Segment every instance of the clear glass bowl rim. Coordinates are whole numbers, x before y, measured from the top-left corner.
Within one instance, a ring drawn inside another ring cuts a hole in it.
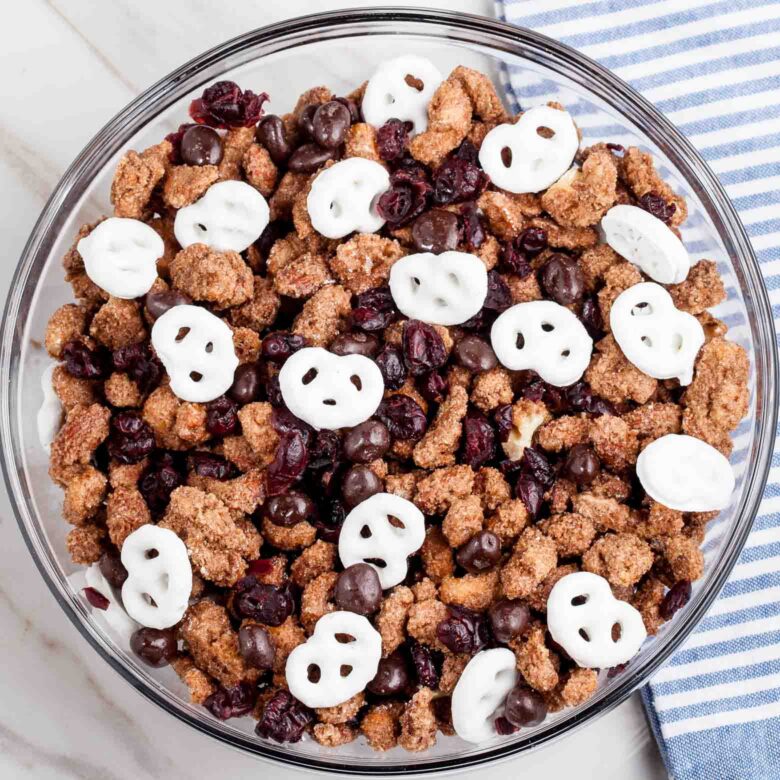
[[[756,257],[744,229],[720,182],[684,136],[659,112],[621,79],[574,49],[528,29],[479,16],[446,11],[396,7],[332,11],[297,18],[250,31],[196,57],[143,92],[101,129],[66,171],[43,210],[24,249],[13,278],[4,311],[0,349],[0,435],[3,451],[2,467],[12,508],[30,553],[53,595],[82,636],[137,691],[179,719],[228,745],[269,761],[309,770],[368,775],[428,774],[466,769],[505,759],[563,736],[580,725],[611,710],[643,683],[685,640],[717,596],[737,560],[756,516],[771,462],[777,414],[776,392],[778,367],[772,311]],[[403,32],[424,35],[427,27],[446,26],[446,33],[430,30],[441,37],[535,58],[562,74],[586,78],[591,92],[642,129],[653,142],[664,147],[673,164],[690,181],[697,181],[707,193],[702,197],[711,218],[732,258],[739,258],[745,281],[742,291],[746,307],[754,311],[755,343],[757,454],[736,514],[736,525],[716,562],[718,570],[676,619],[667,635],[657,639],[651,653],[624,672],[617,685],[544,730],[509,743],[492,745],[475,754],[416,763],[412,757],[404,765],[340,764],[337,750],[326,760],[296,754],[294,750],[264,744],[218,729],[218,724],[179,709],[161,688],[157,690],[126,667],[88,621],[86,609],[71,597],[38,525],[22,479],[17,405],[18,381],[24,325],[19,316],[30,303],[38,274],[46,262],[51,237],[81,196],[90,178],[144,125],[162,109],[215,76],[221,62],[246,50],[261,58],[280,40],[332,34],[367,34],[366,26],[377,26],[377,31],[389,35],[393,23],[404,24]]]

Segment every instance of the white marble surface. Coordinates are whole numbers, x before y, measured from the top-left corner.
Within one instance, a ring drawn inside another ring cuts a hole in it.
[[[243,31],[292,16],[342,7],[363,7],[376,4],[346,0],[245,0],[23,0],[0,24],[0,181],[4,250],[0,273],[0,293],[4,298],[14,265],[34,221],[65,167],[101,125],[141,90],[195,54]],[[188,729],[142,698],[102,662],[63,615],[40,578],[22,542],[3,490],[0,496],[0,696],[0,774],[1,778],[136,780],[150,778],[249,777],[269,770],[254,760],[231,751]],[[475,779],[499,776],[591,777],[652,780],[667,777],[636,695],[618,709],[564,741],[497,769],[469,773]],[[406,5],[433,6],[484,14],[492,13],[491,0],[408,0]],[[301,774],[272,768],[270,777],[291,778]]]

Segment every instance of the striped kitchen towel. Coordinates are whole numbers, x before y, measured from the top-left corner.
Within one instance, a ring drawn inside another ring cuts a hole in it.
[[[582,51],[630,83],[659,109],[692,141],[720,178],[746,226],[762,268],[776,319],[780,323],[780,29],[780,0],[496,0],[497,14],[501,19],[538,31]],[[718,600],[685,645],[654,677],[642,694],[669,773],[676,780],[780,780],[780,453],[777,444],[762,506],[745,550]],[[510,101],[531,105],[545,102],[551,85],[535,74],[510,68],[506,72]],[[580,124],[588,120],[572,110]],[[604,134],[598,140],[621,140]]]

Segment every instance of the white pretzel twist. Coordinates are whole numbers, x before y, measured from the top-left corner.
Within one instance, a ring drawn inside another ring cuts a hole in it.
[[[561,645],[578,665],[585,668],[609,668],[626,662],[638,652],[646,636],[646,630],[640,613],[628,603],[615,599],[608,582],[604,578],[589,572],[576,572],[563,577],[553,588],[547,600],[547,618],[548,628],[554,641]],[[619,639],[613,639],[613,627],[617,624],[620,630]]]
[[[151,338],[155,351],[162,361],[169,376],[171,390],[182,400],[202,403],[215,399],[227,391],[233,383],[234,372],[239,363],[234,347],[231,329],[223,320],[200,307],[192,305],[179,305],[173,307],[160,316],[153,325]]]
[[[86,273],[93,282],[114,297],[125,299],[133,299],[146,294],[157,278],[156,262],[164,253],[164,242],[158,233],[146,223],[133,219],[111,217],[98,224],[89,234],[78,242],[77,249],[83,260]]]
[[[688,385],[692,381],[695,359],[705,340],[703,328],[697,319],[690,314],[677,309],[670,294],[658,284],[648,282],[634,285],[620,294],[613,303],[610,312],[610,327],[617,343],[628,360],[647,375],[659,379],[677,378],[681,385]]]
[[[451,706],[453,726],[458,736],[469,742],[478,743],[488,741],[497,736],[494,724],[496,713],[517,681],[516,658],[513,652],[505,648],[495,648],[477,653],[469,662],[462,673],[452,694]]]
[[[228,180],[213,184],[199,200],[178,210],[174,222],[174,235],[183,249],[197,243],[205,244],[216,250],[242,252],[258,239],[269,222],[269,207],[263,196],[253,186],[241,181]]]
[[[117,632],[125,647],[129,646],[132,634],[139,628],[139,624],[128,615],[122,604],[119,592],[109,583],[101,572],[99,564],[95,563],[88,567],[84,572],[85,579],[87,586],[92,588],[105,597],[109,603],[105,610],[97,610],[96,614],[101,614],[112,629]]]
[[[343,160],[322,171],[314,180],[307,198],[307,208],[313,228],[323,236],[334,239],[343,237],[355,231],[362,233],[373,233],[381,228],[385,221],[376,211],[376,200],[389,186],[389,174],[383,166],[372,160],[355,157]]]
[[[409,318],[447,326],[463,323],[479,312],[487,295],[488,283],[487,271],[483,262],[476,256],[458,251],[448,251],[437,255],[430,253],[421,253],[404,256],[391,267],[389,284],[392,296],[399,310]]]
[[[568,309],[552,301],[533,301],[515,305],[504,312],[496,319],[491,330],[491,342],[499,361],[510,370],[534,370],[548,383],[557,386],[567,386],[579,380],[589,365],[593,342],[580,320]]]
[[[382,641],[380,635],[365,617],[346,611],[334,611],[317,620],[313,634],[305,643],[295,647],[288,657],[285,669],[285,675],[290,692],[307,707],[316,708],[337,706],[361,692],[375,676],[382,653]],[[314,681],[310,679],[310,667],[319,668],[319,678]],[[339,636],[352,637],[354,641],[345,642],[339,641]]]
[[[387,493],[378,493],[359,503],[345,518],[339,538],[339,557],[345,568],[357,563],[368,563],[376,570],[383,590],[392,587],[404,579],[408,570],[408,556],[419,550],[425,539],[425,523],[423,514],[413,503],[399,496]],[[381,560],[386,565],[378,566],[374,560]],[[392,522],[390,518],[394,518],[401,523]]]
[[[124,541],[121,552],[121,560],[129,575],[122,587],[122,598],[125,609],[131,617],[143,626],[160,629],[168,628],[179,622],[187,608],[192,586],[192,571],[186,547],[182,541],[173,531],[146,523],[134,531]],[[157,556],[149,557],[152,551],[157,551]]]
[[[46,452],[50,452],[51,445],[54,440],[61,425],[63,409],[61,401],[55,392],[52,385],[53,373],[57,366],[56,362],[51,362],[41,375],[41,387],[43,394],[43,400],[38,410],[36,418],[36,424],[40,445]]]
[[[366,122],[376,127],[383,125],[391,118],[412,122],[414,134],[425,132],[428,125],[428,105],[436,90],[443,80],[442,75],[436,67],[427,59],[419,56],[407,55],[383,62],[369,80],[362,101],[361,108]],[[418,89],[420,80],[423,88]]]
[[[609,209],[601,221],[601,226],[608,244],[620,255],[637,266],[650,278],[662,284],[675,284],[684,281],[690,269],[690,261],[687,251],[680,240],[665,223],[644,209],[635,206],[620,204]]]
[[[655,440],[644,448],[637,459],[636,472],[642,486],[651,498],[669,508],[684,512],[700,512],[719,511],[728,506],[735,486],[735,478],[729,460],[711,445],[697,438],[686,435],[668,434]]]
[[[566,112],[546,106],[540,106],[526,110],[515,124],[502,124],[492,129],[486,136],[480,149],[479,158],[482,167],[497,187],[516,194],[525,193],[536,193],[548,188],[568,171],[579,146],[579,139],[576,127],[570,115]],[[547,137],[545,129],[553,131],[552,137]]]
[[[384,391],[384,382],[381,372],[375,362],[364,356],[355,354],[339,356],[318,347],[300,349],[285,362],[279,374],[279,385],[285,404],[293,414],[318,429],[336,429],[355,426],[372,416],[380,404]]]

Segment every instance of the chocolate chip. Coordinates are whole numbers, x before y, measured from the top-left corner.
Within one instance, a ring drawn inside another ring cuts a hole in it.
[[[457,249],[461,231],[458,218],[454,213],[440,209],[433,209],[419,216],[412,225],[412,238],[419,252],[430,252],[437,254]]]
[[[593,482],[600,470],[600,460],[591,447],[584,444],[575,444],[569,452],[563,466],[562,474],[579,486],[586,486]]]
[[[246,624],[239,629],[238,636],[240,653],[248,665],[260,669],[271,669],[275,658],[275,648],[267,632],[262,626],[254,624]]]
[[[301,146],[291,155],[288,165],[290,171],[301,173],[310,174],[315,172],[328,161],[336,158],[337,154],[337,150],[333,149],[326,149],[314,143],[309,143]]]
[[[504,716],[511,724],[519,728],[534,726],[544,721],[547,714],[547,706],[542,696],[525,685],[521,684],[511,690],[506,699]]]
[[[499,539],[494,533],[485,530],[476,534],[464,545],[460,548],[456,556],[457,563],[470,573],[476,574],[493,568],[499,561],[501,557],[501,544]]]
[[[382,601],[382,590],[378,575],[373,567],[364,563],[359,563],[348,567],[338,575],[334,590],[334,603],[340,609],[366,616],[373,614],[379,609]]]
[[[140,628],[131,636],[130,643],[131,650],[148,666],[158,668],[166,666],[177,655],[177,644],[175,631],[171,629]]]
[[[330,351],[340,356],[356,354],[372,358],[378,353],[380,344],[378,338],[372,334],[359,331],[341,334],[334,339],[330,346]]]
[[[400,652],[396,651],[387,657],[380,660],[375,678],[367,686],[367,691],[380,696],[391,696],[404,693],[410,685],[410,675],[407,663]]]
[[[261,384],[261,380],[257,364],[251,363],[239,365],[235,372],[233,384],[227,393],[233,400],[242,405],[257,401],[260,396]]]
[[[498,642],[507,643],[523,632],[529,623],[530,617],[529,608],[521,601],[506,599],[501,599],[491,606],[488,613],[493,636]]]
[[[352,120],[349,109],[339,101],[333,100],[318,107],[313,115],[312,122],[312,136],[314,141],[322,147],[332,149],[339,147],[344,142]]]
[[[378,476],[367,466],[355,465],[350,468],[343,477],[341,488],[343,500],[349,508],[354,507],[371,496],[382,490],[382,483]]]
[[[498,360],[490,344],[484,339],[477,335],[469,334],[460,339],[456,345],[454,351],[456,359],[460,365],[473,372],[489,371],[498,365]]]
[[[544,266],[541,273],[541,283],[545,291],[555,302],[565,306],[575,303],[582,299],[585,291],[585,281],[584,276],[576,260],[560,253],[556,253],[551,256]]]
[[[390,435],[386,426],[378,420],[368,420],[348,430],[344,438],[343,447],[346,457],[353,462],[365,464],[382,457],[389,448],[390,444]]]
[[[285,494],[276,496],[269,499],[265,507],[265,511],[269,520],[276,525],[287,527],[291,527],[303,521],[314,519],[317,513],[314,503],[307,495],[299,491],[289,491]]]
[[[150,292],[146,294],[144,302],[147,310],[151,319],[155,320],[174,306],[191,304],[192,300],[186,295],[174,290],[159,292]]]
[[[275,165],[284,165],[292,153],[293,149],[287,141],[284,123],[282,119],[275,115],[268,115],[259,124],[256,131],[256,138],[268,152]]]
[[[184,164],[194,166],[217,165],[221,162],[223,155],[223,148],[222,141],[218,133],[212,128],[201,125],[196,125],[187,129],[182,136],[180,151],[181,158]]]

